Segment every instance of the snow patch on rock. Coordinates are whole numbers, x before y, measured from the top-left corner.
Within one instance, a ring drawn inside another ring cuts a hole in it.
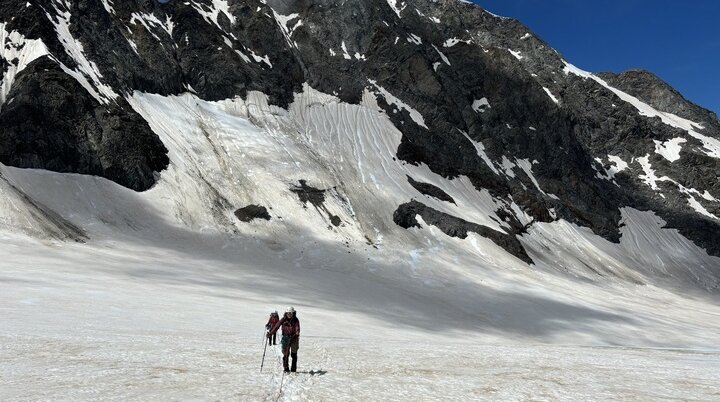
[[[21,34],[15,30],[8,32],[6,28],[7,24],[3,22],[0,25],[0,57],[7,62],[9,66],[0,80],[0,109],[5,102],[18,73],[25,69],[31,62],[43,56],[48,54],[48,50],[42,40],[36,39],[27,39]]]
[[[680,152],[682,149],[681,144],[688,141],[684,138],[677,137],[663,142],[654,139],[655,147],[655,152],[659,154],[669,161],[673,162],[680,159]]]
[[[559,100],[555,97],[549,89],[545,87],[543,87],[543,89],[550,98],[554,103],[559,104]]]
[[[472,143],[476,150],[478,155],[494,173],[499,175],[499,172],[490,159],[486,153],[484,144],[480,141],[475,141],[469,137],[468,133],[461,131],[464,136]]]
[[[428,128],[425,123],[423,116],[416,110],[410,106],[393,95],[388,91],[381,86],[377,84],[377,82],[369,79],[368,80],[385,99],[388,104],[391,104],[396,106],[407,111],[414,122],[428,130]]]
[[[441,58],[443,62],[449,66],[451,65],[450,61],[449,60],[444,53],[442,53],[435,45],[431,45]]]
[[[139,22],[147,31],[151,33],[156,40],[161,41],[161,40],[153,31],[152,26],[158,27],[162,29],[172,38],[173,29],[175,25],[170,16],[167,16],[165,22],[162,21],[153,14],[141,13],[132,13],[131,16],[130,24],[135,25]]]
[[[103,4],[104,7],[108,13],[114,14],[115,12],[113,8],[113,0],[101,0]]]
[[[407,39],[408,42],[413,43],[417,45],[421,45],[422,43],[422,41],[420,37],[414,34],[410,33]]]
[[[508,49],[508,50],[516,59],[521,60],[525,57],[523,56],[522,56],[520,51],[515,51],[511,49]]]
[[[55,17],[46,12],[47,17],[55,28],[59,42],[62,44],[65,51],[73,60],[78,66],[73,70],[58,61],[59,65],[66,73],[74,78],[99,102],[103,104],[108,104],[119,96],[110,86],[102,82],[102,75],[99,71],[95,63],[87,59],[84,53],[82,44],[72,36],[69,28],[71,23],[71,14],[68,10],[62,11],[58,8],[58,3],[53,3],[53,7],[56,13]]]
[[[487,98],[483,97],[484,98],[474,100],[471,106],[474,111],[480,113],[485,112],[486,109],[491,108],[491,106]]]
[[[206,4],[195,1],[191,1],[190,4],[203,18],[207,23],[211,23],[217,26],[221,31],[225,31],[225,29],[219,25],[219,17],[221,13],[225,15],[233,26],[236,22],[236,17],[230,12],[228,0],[213,0],[210,6]]]
[[[387,0],[388,5],[390,6],[393,11],[397,14],[398,18],[401,18],[401,12],[405,9],[406,5],[404,1],[400,0]]]

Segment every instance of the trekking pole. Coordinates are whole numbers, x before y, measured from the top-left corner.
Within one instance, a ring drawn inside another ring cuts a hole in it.
[[[264,364],[264,360],[266,353],[267,346],[267,342],[265,342],[265,344],[262,359],[260,370],[260,373],[262,373],[262,371]]]
[[[283,386],[284,379],[286,372],[285,374],[284,370],[281,379],[281,381],[278,394],[275,400],[275,402],[279,402],[278,401],[282,395],[283,389],[282,390]]]

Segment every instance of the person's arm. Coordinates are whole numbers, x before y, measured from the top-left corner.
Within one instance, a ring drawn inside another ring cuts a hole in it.
[[[285,317],[284,317],[280,319],[270,331],[269,333],[270,335],[274,335],[276,332],[281,326],[285,320]]]
[[[300,333],[300,324],[299,320],[297,320],[296,329],[296,333],[295,335],[299,337]]]

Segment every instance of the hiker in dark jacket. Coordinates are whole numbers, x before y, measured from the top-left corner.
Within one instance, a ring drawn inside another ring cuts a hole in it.
[[[270,334],[270,330],[277,324],[279,320],[279,316],[277,311],[276,311],[272,313],[271,313],[268,321],[265,327],[267,332],[268,344],[269,345],[276,345],[276,334]]]
[[[289,306],[284,315],[269,332],[274,335],[279,328],[282,327],[282,336],[281,341],[283,356],[283,364],[285,372],[296,372],[297,368],[297,353],[299,346],[300,325],[294,308]],[[292,356],[292,366],[290,370],[288,363],[289,356]]]

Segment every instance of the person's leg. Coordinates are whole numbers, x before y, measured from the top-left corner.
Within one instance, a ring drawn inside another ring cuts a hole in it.
[[[290,348],[289,346],[287,347],[283,347],[283,364],[284,370],[285,372],[289,372],[289,360]]]
[[[281,342],[283,357],[283,364],[284,370],[285,372],[289,372],[289,366],[288,362],[290,351],[290,340],[288,337],[284,336],[281,338]]]
[[[297,353],[299,348],[299,337],[295,337],[291,343],[290,346],[292,361],[291,373],[292,372],[296,372],[297,370],[297,361],[298,357]]]

